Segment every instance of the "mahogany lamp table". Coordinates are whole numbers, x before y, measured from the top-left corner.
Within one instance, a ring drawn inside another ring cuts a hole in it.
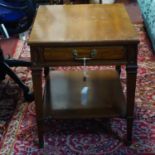
[[[134,109],[135,89],[136,85],[137,63],[137,47],[139,40],[136,32],[132,24],[123,4],[113,4],[109,5],[97,4],[82,4],[80,5],[45,5],[39,7],[34,22],[29,40],[29,44],[31,49],[32,73],[36,110],[38,133],[40,147],[43,147],[43,122],[44,114],[43,109],[47,109],[43,106],[47,105],[48,114],[50,112],[53,118],[88,118],[111,117],[119,117],[123,116],[127,121],[127,140],[128,144],[131,144],[132,138],[132,130]],[[101,65],[113,65],[118,66],[125,65],[127,78],[126,87],[126,97],[121,97],[124,92],[117,93],[121,86],[119,76],[115,69],[111,71],[102,71],[88,72],[90,77],[86,81],[89,86],[91,96],[89,96],[88,103],[81,103],[79,90],[84,89],[86,92],[88,87],[83,87],[82,77],[83,75],[83,71],[75,72],[63,72],[51,71],[47,77],[45,78],[47,87],[45,92],[49,92],[45,95],[42,87],[43,79],[42,72],[44,68],[60,66],[81,66],[85,60],[87,66]],[[109,100],[110,96],[115,96],[116,99]],[[99,97],[96,96],[95,91],[99,94]],[[74,97],[69,97],[69,95],[74,95]],[[115,103],[110,104],[110,100]],[[111,109],[113,105],[115,109]],[[121,111],[125,108],[125,112]],[[122,104],[117,106],[120,102]],[[63,93],[63,89],[66,89]],[[104,102],[108,102],[105,105]]]

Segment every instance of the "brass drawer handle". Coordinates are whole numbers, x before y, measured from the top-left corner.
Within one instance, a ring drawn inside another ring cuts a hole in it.
[[[83,62],[84,58],[86,60],[92,60],[97,54],[97,53],[96,49],[91,50],[90,53],[90,57],[81,57],[78,55],[78,51],[75,49],[74,48],[72,52],[74,60],[82,60]]]

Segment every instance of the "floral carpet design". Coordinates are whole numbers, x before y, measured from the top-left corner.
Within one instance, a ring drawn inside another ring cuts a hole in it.
[[[103,119],[73,120],[55,120],[51,118],[47,118],[45,121],[45,127],[44,140],[45,144],[44,149],[39,149],[38,146],[37,130],[36,121],[35,106],[34,102],[30,103],[24,102],[22,95],[18,87],[12,82],[8,82],[8,78],[0,84],[0,94],[5,94],[0,99],[5,99],[6,104],[0,102],[0,106],[9,108],[7,111],[6,116],[0,115],[0,155],[71,155],[138,155],[155,154],[155,59],[152,53],[150,44],[142,25],[136,25],[140,40],[140,43],[138,49],[138,69],[136,93],[135,104],[135,117],[133,127],[133,141],[132,145],[128,147],[120,140],[113,135],[107,133],[104,127],[107,122]],[[112,130],[116,132],[121,138],[125,138],[126,134],[126,119],[115,118],[110,121]],[[16,68],[14,69],[30,88],[32,87],[31,72],[28,68]],[[22,51],[17,49],[16,53],[20,58],[29,59],[29,48],[25,43]],[[125,67],[122,66],[121,80],[125,92],[125,81],[126,83]],[[81,70],[83,67],[59,67],[55,70]],[[91,70],[102,70],[106,68],[104,66],[87,67]],[[7,93],[1,93],[5,87],[6,92],[10,89],[10,97],[6,97]],[[11,102],[6,102],[10,98]]]

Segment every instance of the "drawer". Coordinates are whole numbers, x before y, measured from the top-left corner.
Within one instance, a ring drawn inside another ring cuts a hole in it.
[[[110,60],[125,59],[125,48],[121,46],[110,46],[106,47],[86,47],[78,48],[80,47],[74,48],[46,48],[44,49],[43,58],[46,61],[68,61],[79,60],[79,58],[91,58],[93,60]]]

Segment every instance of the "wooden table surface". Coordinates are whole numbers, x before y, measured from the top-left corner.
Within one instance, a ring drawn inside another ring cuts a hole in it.
[[[103,5],[97,4],[87,4],[85,5],[54,5],[40,6],[34,23],[29,41],[29,44],[36,44],[40,43],[44,44],[46,43],[55,44],[71,44],[69,43],[76,44],[82,43],[82,44],[91,42],[91,45],[94,41],[102,44],[106,42],[122,42],[125,40],[129,42],[133,42],[138,40],[137,35],[133,26],[130,21],[129,17],[122,4]]]

